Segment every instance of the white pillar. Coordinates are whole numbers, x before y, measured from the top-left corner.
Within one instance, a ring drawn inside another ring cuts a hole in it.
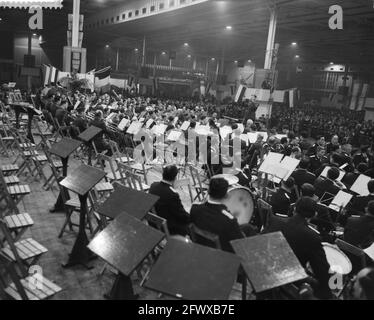
[[[146,65],[145,64],[146,48],[146,39],[144,35],[143,41],[142,56],[142,66]]]
[[[78,47],[79,41],[79,30],[80,10],[80,0],[74,0],[73,5],[73,14],[72,33],[72,47]]]
[[[265,58],[264,69],[271,69],[272,63],[272,57],[274,46],[275,37],[277,24],[277,15],[276,8],[271,8],[271,12],[269,26],[267,43],[266,50]]]

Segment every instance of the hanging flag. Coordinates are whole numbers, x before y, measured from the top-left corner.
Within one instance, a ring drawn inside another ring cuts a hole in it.
[[[211,88],[212,84],[211,80],[210,83],[209,81],[206,89],[206,94],[208,94]]]
[[[59,70],[56,68],[50,65],[43,65],[43,69],[44,79],[43,84],[44,82],[44,86],[54,84],[56,84],[59,78]]]
[[[49,79],[50,84],[56,84],[58,80],[58,78],[59,70],[56,68],[52,66],[51,69],[50,81]]]
[[[158,91],[159,85],[159,79],[155,77],[154,79],[153,77],[153,82],[154,92],[156,93]]]
[[[44,82],[43,80],[44,86],[47,86],[49,83],[51,69],[50,66],[46,65],[43,65],[44,70],[43,75],[44,73]]]
[[[95,86],[96,88],[100,88],[110,84],[110,78],[111,70],[111,66],[107,67],[95,72]]]

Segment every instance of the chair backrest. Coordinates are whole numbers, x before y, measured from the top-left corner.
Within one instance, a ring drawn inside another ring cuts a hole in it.
[[[258,211],[261,227],[261,229],[265,229],[267,228],[269,223],[270,217],[273,213],[272,212],[272,206],[268,203],[262,199],[258,199],[257,201]]]
[[[112,158],[102,153],[98,153],[97,155],[97,159],[98,161],[102,166],[103,171],[105,171],[104,164],[106,162],[108,163],[114,178],[116,177],[116,171],[114,166],[114,162]]]
[[[203,186],[200,178],[200,174],[197,168],[190,164],[189,166],[191,177],[193,182],[193,186],[196,188],[197,186],[200,190],[201,194],[203,197],[204,199],[205,193],[203,190]],[[199,200],[201,200],[200,195],[199,196]]]
[[[265,189],[264,200],[269,203],[270,203],[272,197],[276,192],[278,190],[274,189],[271,189],[267,187]]]
[[[215,234],[205,230],[200,229],[193,223],[189,225],[189,230],[190,236],[192,241],[199,244],[211,247],[218,249],[221,249],[221,246],[218,235]]]
[[[191,202],[192,204],[193,202],[193,197],[191,187],[191,182],[189,178],[184,178],[182,179],[178,179],[174,184],[174,188],[176,188],[187,187],[188,189]]]
[[[165,234],[167,240],[168,238],[169,240],[170,234],[167,224],[167,220],[157,215],[150,212],[148,212],[145,218],[149,224],[151,226],[161,231]]]
[[[346,254],[351,261],[352,263],[353,268],[352,273],[355,273],[362,269],[366,267],[366,255],[364,251],[360,248],[340,239],[337,239],[335,243],[339,248],[341,250]]]
[[[122,155],[118,147],[118,145],[115,141],[111,140],[108,140],[108,143],[111,149],[113,155],[115,155],[117,157],[121,157]]]

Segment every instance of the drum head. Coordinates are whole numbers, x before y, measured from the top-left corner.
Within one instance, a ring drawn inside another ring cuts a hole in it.
[[[344,252],[343,252],[335,246],[329,243],[323,243],[323,248],[326,254],[326,257],[328,262],[330,266],[330,271],[344,275],[349,274],[352,270],[352,264],[350,260],[345,254]]]
[[[252,217],[254,210],[254,202],[252,194],[248,188],[242,187],[234,187],[228,190],[228,196],[224,203],[227,207],[230,212],[237,218],[239,225],[241,225],[249,223]]]

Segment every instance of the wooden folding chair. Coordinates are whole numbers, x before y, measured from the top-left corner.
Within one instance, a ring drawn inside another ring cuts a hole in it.
[[[203,201],[206,196],[208,189],[208,185],[204,184],[203,183],[200,178],[201,175],[198,169],[192,165],[190,163],[189,166],[191,176],[193,183],[192,187],[193,186],[196,192],[196,196],[195,196],[194,200],[199,199],[199,201]]]
[[[9,277],[12,282],[7,285],[5,277],[0,276],[0,282],[6,295],[12,299],[17,300],[42,300],[47,299],[51,297],[62,290],[61,288],[46,278],[41,273],[37,273],[31,274],[24,270],[19,276],[16,269],[17,264],[6,256],[0,252],[0,263],[4,266],[5,272]]]
[[[189,178],[184,178],[182,179],[178,179],[174,184],[174,188],[180,188],[187,187],[189,193],[191,204],[194,202],[193,193],[192,195],[192,190],[191,186],[192,186],[191,182]]]
[[[134,151],[135,149],[126,147],[128,148],[125,148],[125,151],[128,158],[128,162],[134,161],[136,162],[135,163],[131,163],[130,166],[132,170],[136,173],[143,175],[145,184],[148,184],[147,174],[153,167],[150,165],[145,164],[144,160],[140,163],[139,163],[132,159],[134,159]]]
[[[142,191],[148,191],[151,187],[145,183],[142,182],[141,176],[140,176],[132,170],[132,167],[123,163],[118,163],[118,171],[121,177],[121,180],[122,184],[126,185],[131,188],[135,190]]]

